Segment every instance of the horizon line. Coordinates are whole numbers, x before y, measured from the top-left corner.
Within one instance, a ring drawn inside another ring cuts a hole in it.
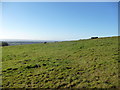
[[[88,38],[83,38],[75,39],[71,39],[59,40],[46,40],[34,39],[0,39],[0,41],[3,40],[22,40],[25,41],[23,40],[28,41],[26,40],[31,41],[29,40],[36,41],[64,41],[75,40],[86,39],[90,39],[92,37],[104,38],[105,37],[119,37],[120,35],[115,35],[113,36],[92,36]]]

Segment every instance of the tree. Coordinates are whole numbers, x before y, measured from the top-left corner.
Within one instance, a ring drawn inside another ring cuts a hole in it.
[[[91,37],[91,39],[97,39],[99,37]]]
[[[7,46],[10,45],[6,42],[2,42],[1,41],[0,46]]]
[[[44,42],[45,45],[47,42]]]

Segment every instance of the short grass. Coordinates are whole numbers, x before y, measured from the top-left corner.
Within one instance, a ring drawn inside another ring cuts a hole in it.
[[[7,46],[2,48],[2,55],[3,53],[2,60],[2,73],[3,77],[2,81],[2,87],[5,88],[117,88],[119,84],[118,81],[118,63],[119,65],[118,53],[120,50],[118,50],[118,37],[107,37],[105,38],[91,39],[85,40],[71,41],[59,42],[43,44],[31,44],[25,45]]]

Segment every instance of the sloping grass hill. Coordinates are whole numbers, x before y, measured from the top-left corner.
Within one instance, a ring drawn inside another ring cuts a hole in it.
[[[117,88],[118,86],[118,66],[119,62],[118,55],[118,43],[118,37],[105,37],[107,38],[90,39],[86,40],[70,41],[60,42],[41,44],[15,45],[17,46],[7,46],[2,48],[2,73],[3,77],[2,82],[2,87],[5,88]]]

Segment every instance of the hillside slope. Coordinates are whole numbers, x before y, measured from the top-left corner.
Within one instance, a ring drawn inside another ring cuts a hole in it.
[[[86,40],[72,41],[58,42],[54,43],[40,44],[18,45],[14,46],[9,46],[3,47],[2,52],[3,50],[2,65],[3,85],[1,85],[5,88],[96,88],[114,88],[118,87],[118,37],[108,37],[106,38],[90,39]]]

